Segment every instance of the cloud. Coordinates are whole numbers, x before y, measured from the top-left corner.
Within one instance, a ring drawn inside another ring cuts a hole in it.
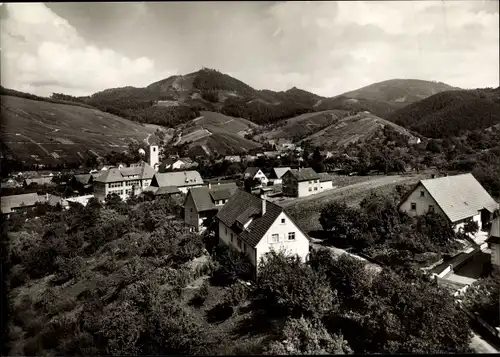
[[[85,94],[106,88],[127,85],[142,86],[174,74],[187,74],[206,66],[230,74],[258,89],[286,90],[294,86],[326,96],[332,96],[376,82],[394,78],[411,78],[442,81],[451,85],[468,88],[498,85],[499,71],[498,1],[420,1],[258,2],[84,3],[8,4],[9,16],[2,24],[2,64],[8,62],[9,79],[22,91],[28,84],[37,85],[37,90],[49,92],[55,88],[72,93],[80,92]]]
[[[31,3],[27,4],[4,4],[7,9],[7,18],[3,20],[1,26],[2,58],[2,85],[7,87],[42,95],[50,95],[53,91],[76,95],[87,95],[106,88],[124,86],[144,86],[157,79],[159,75],[166,75],[170,73],[158,73],[153,60],[145,57],[129,58],[109,48],[101,48],[89,43],[65,20],[40,3]]]

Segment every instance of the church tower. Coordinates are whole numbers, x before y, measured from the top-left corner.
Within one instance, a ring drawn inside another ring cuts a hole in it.
[[[155,169],[155,171],[157,171],[159,166],[159,149],[157,145],[151,145],[149,148],[149,165]]]

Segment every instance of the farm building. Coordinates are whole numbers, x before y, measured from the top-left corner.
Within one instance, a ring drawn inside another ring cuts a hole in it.
[[[215,216],[218,212],[230,198],[234,194],[237,189],[236,183],[231,183],[203,186],[189,189],[189,190],[184,203],[184,220],[189,225],[197,232],[203,230],[203,223],[207,218]]]
[[[465,174],[422,180],[405,196],[399,206],[400,212],[405,212],[412,216],[419,216],[429,212],[434,212],[444,215],[453,225],[456,231],[462,230],[466,222],[473,220],[478,224],[480,230],[491,222],[493,215],[498,209],[499,205],[488,193],[474,177],[471,173]]]
[[[320,175],[315,172],[312,168],[301,168],[297,169],[292,169],[286,172],[282,177],[282,188],[283,194],[287,196],[298,197],[305,197],[317,193],[321,192]]]
[[[151,186],[159,188],[166,187],[175,187],[183,193],[187,194],[189,188],[198,187],[202,186],[204,182],[199,172],[195,171],[179,171],[177,172],[173,172],[159,173],[155,174],[151,182]],[[148,186],[148,190],[154,190],[154,188],[149,188]]]

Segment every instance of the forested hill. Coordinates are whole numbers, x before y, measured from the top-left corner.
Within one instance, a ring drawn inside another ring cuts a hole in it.
[[[395,123],[428,137],[437,138],[442,138],[461,135],[467,131],[487,128],[500,123],[500,87],[495,89],[491,88],[473,90],[451,91],[439,93],[423,100],[412,104],[395,112],[387,118]]]

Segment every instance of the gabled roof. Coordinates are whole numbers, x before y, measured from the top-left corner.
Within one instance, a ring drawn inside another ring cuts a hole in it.
[[[276,167],[275,169],[274,167],[271,173],[271,176],[274,178],[281,179],[281,178],[285,173],[291,169],[290,167]]]
[[[233,182],[225,184],[215,185],[210,189],[207,186],[191,188],[189,191],[188,195],[191,194],[196,208],[198,212],[217,209],[214,201],[225,200],[229,200],[232,195],[234,194],[237,189],[236,183]]]
[[[449,176],[432,179],[421,180],[420,182],[434,199],[441,209],[451,222],[455,222],[478,214],[479,210],[486,209],[491,212],[493,212],[498,209],[499,205],[488,193],[474,177],[471,173],[458,175]]]
[[[45,177],[27,178],[25,180],[26,184],[29,185],[33,183],[40,185],[52,184],[53,183],[52,181],[53,177],[51,175],[50,177],[48,176],[49,177]]]
[[[236,223],[238,222],[243,226],[252,216],[253,219],[249,226],[239,234],[239,237],[249,245],[255,248],[265,234],[278,217],[283,211],[282,207],[278,206],[271,202],[266,201],[266,213],[262,216],[262,200],[251,194],[239,189],[235,193],[221,210],[217,213],[217,218],[227,226],[234,230],[238,230]]]
[[[181,193],[181,191],[175,186],[162,186],[164,187],[160,187],[155,190],[154,194],[157,195],[168,195]]]
[[[188,193],[192,198],[197,211],[200,212],[212,210],[216,209],[214,204],[210,196],[209,191],[207,186],[191,188]]]
[[[302,168],[300,169],[293,169],[289,170],[290,174],[294,176],[299,182],[319,179],[321,177],[311,168]]]
[[[92,175],[90,174],[76,174],[78,175],[74,175],[75,180],[80,183],[84,185],[87,185],[92,177]]]
[[[102,174],[95,178],[95,181],[107,183],[112,182],[117,182],[134,180],[141,179],[152,179],[155,173],[154,169],[146,162],[141,162],[139,165],[131,167],[121,168],[123,169],[116,168],[112,168],[108,170],[103,172]]]
[[[11,213],[14,208],[18,208],[24,206],[34,206],[38,202],[43,202],[45,197],[40,196],[36,193],[31,193],[27,194],[16,195],[6,196],[1,196],[1,210],[2,214]]]
[[[323,182],[332,181],[332,176],[330,174],[326,173],[318,173],[319,178],[320,182]]]
[[[178,172],[156,173],[151,184],[158,187],[166,186],[170,186],[183,187],[203,184],[203,180],[199,172],[195,171],[180,171]]]
[[[250,175],[248,176],[254,177],[260,169],[261,168],[255,167],[249,167],[245,170],[244,175]]]

